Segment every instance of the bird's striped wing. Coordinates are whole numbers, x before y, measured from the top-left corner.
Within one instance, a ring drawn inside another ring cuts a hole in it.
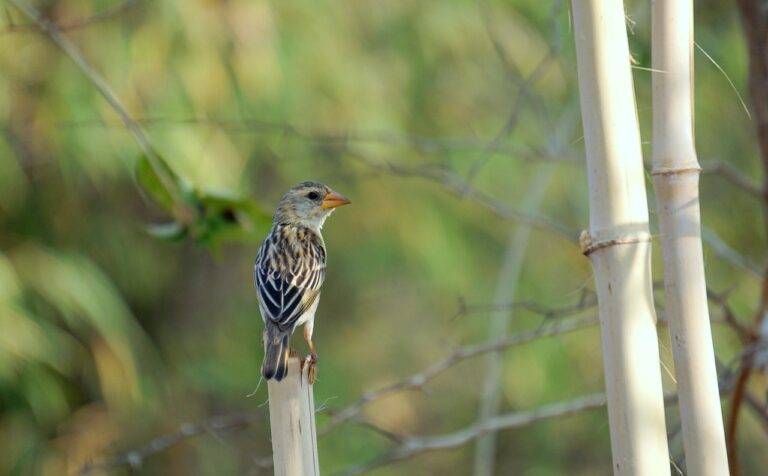
[[[275,246],[274,242],[267,240],[260,251],[255,265],[255,278],[262,315],[265,320],[270,320],[282,330],[292,330],[298,320],[318,299],[325,272],[325,263],[312,258],[309,253],[302,256],[292,256],[290,260],[279,259],[275,254],[287,252],[282,249],[267,249],[271,246]],[[294,266],[281,266],[282,263],[292,263]]]

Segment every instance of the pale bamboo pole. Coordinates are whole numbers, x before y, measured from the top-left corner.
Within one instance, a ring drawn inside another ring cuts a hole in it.
[[[274,475],[279,476],[319,476],[319,468],[316,438],[315,410],[312,384],[308,383],[306,370],[302,371],[299,358],[293,357],[289,359],[287,376],[281,381],[269,380],[268,385],[270,421],[274,468]]]
[[[693,4],[692,0],[654,0],[652,4],[653,120],[653,181],[655,189],[663,254],[666,304],[678,389],[687,474],[721,476],[729,473],[714,352],[709,317],[702,246],[699,201],[699,165],[696,154],[693,126]]]
[[[619,475],[669,475],[670,469],[665,427],[663,398],[650,265],[651,249],[643,167],[622,0],[574,0],[572,4],[580,94],[590,193],[590,230],[582,235],[583,252],[592,259],[598,298],[614,474]]]

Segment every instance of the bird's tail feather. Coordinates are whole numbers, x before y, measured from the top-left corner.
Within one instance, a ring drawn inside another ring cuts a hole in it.
[[[287,375],[287,363],[290,350],[288,345],[289,335],[276,329],[267,329],[264,334],[265,355],[261,370],[263,377],[267,380],[273,379],[280,381]]]

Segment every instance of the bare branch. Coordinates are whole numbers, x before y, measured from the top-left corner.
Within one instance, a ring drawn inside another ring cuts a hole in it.
[[[377,390],[363,394],[357,401],[342,409],[332,412],[332,419],[321,429],[320,434],[325,434],[337,426],[359,415],[362,410],[371,403],[386,396],[402,391],[419,389],[453,366],[467,359],[491,352],[499,351],[540,339],[568,333],[583,329],[597,324],[597,317],[591,316],[586,318],[582,318],[565,321],[558,321],[548,324],[542,325],[539,329],[518,334],[511,335],[494,340],[458,348],[454,352],[428,367],[421,372],[414,374],[403,380]]]
[[[710,228],[702,224],[702,238],[705,244],[711,248],[714,252],[724,260],[734,266],[742,269],[748,272],[754,277],[762,280],[762,271],[758,265],[748,258],[742,255],[727,244]]]
[[[761,425],[765,433],[768,434],[768,407],[765,402],[761,402],[759,399],[749,392],[745,392],[744,396],[744,400],[747,405],[752,409],[754,413],[760,420]]]
[[[755,133],[760,152],[761,164],[764,172],[761,194],[763,204],[764,226],[768,227],[768,40],[768,14],[761,0],[736,0],[745,36],[749,60],[749,69],[748,82],[755,129]],[[731,474],[737,476],[740,472],[737,443],[737,431],[740,407],[747,393],[747,388],[755,363],[754,352],[742,359],[741,366],[732,395],[731,405],[726,424],[726,438]],[[753,321],[752,331],[757,339],[768,316],[768,268],[762,273],[762,290]]]
[[[42,16],[34,7],[24,0],[9,0],[60,48],[71,58],[118,115],[125,126],[133,136],[164,187],[173,198],[179,212],[184,212],[184,216],[196,213],[191,207],[184,207],[177,185],[163,165],[162,160],[153,149],[148,139],[139,125],[132,118],[125,107],[102,76],[89,64],[77,46],[61,34],[57,26]]]
[[[356,415],[352,417],[355,422],[385,437],[397,445],[394,449],[367,463],[347,469],[343,474],[359,474],[378,467],[413,457],[422,453],[458,447],[490,432],[519,428],[550,419],[562,417],[603,407],[605,403],[605,394],[594,394],[567,401],[543,406],[533,410],[509,413],[478,422],[463,429],[442,435],[426,437],[413,437],[397,435]],[[129,465],[132,469],[139,469],[147,458],[168,449],[185,440],[205,433],[220,434],[243,429],[263,419],[261,415],[246,413],[216,416],[199,423],[181,425],[176,431],[153,439],[143,447],[82,467],[80,475]],[[744,400],[754,410],[768,433],[768,408],[751,394],[746,394]],[[724,365],[718,362],[723,378],[720,386],[723,393],[733,387],[733,382]],[[253,457],[255,470],[270,468],[272,462],[270,457]],[[677,401],[677,394],[667,393],[664,400],[668,405]],[[424,378],[410,378],[425,382],[431,378],[424,372]],[[561,333],[576,329],[560,327]],[[525,334],[520,334],[518,343],[523,343]],[[481,346],[477,345],[472,347],[480,351]]]
[[[530,237],[530,228],[524,225],[517,225],[511,233],[498,272],[494,294],[494,303],[503,304],[507,303],[515,297],[523,268],[526,251]],[[500,409],[502,389],[501,378],[504,363],[502,353],[491,353],[486,356],[486,364],[482,367],[485,373],[478,411],[480,421],[497,415]],[[527,187],[521,207],[526,211],[536,211],[543,200],[554,173],[553,167],[548,165],[540,168],[533,176]],[[474,457],[474,476],[491,476],[494,472],[496,449],[496,439],[494,431],[477,440]],[[506,333],[515,314],[509,311],[505,312],[497,311],[491,315],[487,332],[490,339]]]
[[[559,52],[559,43],[550,46],[547,52],[529,75],[523,78],[515,65],[509,61],[505,50],[501,42],[498,38],[491,23],[493,16],[490,6],[485,0],[479,0],[481,15],[486,31],[501,62],[509,79],[518,86],[518,91],[504,125],[487,145],[485,150],[471,165],[466,177],[466,182],[469,186],[483,167],[491,158],[490,151],[499,144],[514,131],[520,119],[526,99],[536,102],[540,113],[546,118],[546,110],[542,100],[537,100],[531,89],[543,76],[547,69],[556,58]],[[556,16],[554,10],[551,15]]]
[[[60,31],[67,31],[84,28],[115,17],[137,4],[140,0],[123,0],[112,5],[90,16],[83,18],[56,24],[56,28]],[[12,33],[24,31],[33,31],[39,28],[36,24],[25,24],[19,25],[11,24],[0,30],[0,33]]]
[[[238,430],[250,426],[255,422],[263,419],[263,415],[248,413],[228,415],[214,417],[199,423],[188,423],[181,425],[176,431],[155,438],[142,447],[101,461],[87,464],[79,471],[80,476],[96,472],[128,465],[133,469],[139,469],[147,458],[170,448],[186,439],[206,433],[219,434]]]
[[[499,146],[514,130],[517,126],[523,110],[524,101],[528,96],[532,96],[529,89],[543,74],[549,64],[554,59],[554,54],[550,53],[542,60],[531,75],[527,77],[521,85],[518,93],[514,101],[505,124],[485,147],[481,154],[471,165],[466,177],[467,187],[471,184],[477,175],[491,157],[493,150]]]
[[[572,243],[578,243],[578,235],[576,231],[554,221],[547,217],[534,213],[529,213],[510,207],[505,203],[474,187],[452,171],[441,167],[405,166],[382,160],[375,161],[357,152],[349,151],[350,155],[355,157],[372,168],[394,175],[404,177],[415,177],[430,181],[439,185],[459,197],[467,197],[482,205],[504,220],[513,220],[522,222],[536,228],[551,231]]]
[[[713,290],[708,288],[707,293],[709,300],[716,304],[720,309],[725,323],[735,331],[743,343],[753,342],[756,337],[751,329],[745,325],[739,322],[733,310],[728,303],[728,297],[727,293],[717,293]]]
[[[514,429],[529,426],[533,424],[551,419],[565,417],[586,411],[602,408],[607,404],[605,394],[599,393],[585,396],[562,402],[542,406],[533,410],[509,413],[501,415],[479,422],[457,431],[436,436],[422,437],[411,436],[403,438],[401,443],[381,456],[361,465],[351,467],[340,474],[351,476],[364,473],[376,468],[414,457],[427,452],[455,448],[466,444],[489,432]],[[666,405],[675,404],[678,400],[677,392],[665,392],[664,401]],[[729,391],[732,384],[720,382],[720,393]]]
[[[766,39],[768,32],[768,15],[761,0],[736,0],[739,9],[746,41],[749,60],[749,89],[757,140],[761,155],[761,162],[765,172],[763,179],[763,191],[768,190],[768,43]],[[763,194],[764,198],[768,201],[768,195]]]
[[[288,123],[274,122],[252,118],[239,119],[217,118],[161,117],[135,118],[136,122],[146,127],[182,125],[190,125],[216,127],[234,133],[257,134],[281,134],[309,142],[340,147],[346,147],[352,144],[380,144],[411,148],[420,153],[427,154],[440,154],[448,152],[484,151],[499,154],[528,161],[539,161],[576,164],[579,158],[575,156],[555,156],[540,150],[533,150],[525,146],[509,142],[499,143],[489,147],[482,139],[471,137],[433,137],[401,132],[381,130],[354,130],[330,132],[310,127],[302,127]],[[61,127],[107,127],[122,126],[122,123],[109,123],[99,120],[62,121],[56,124]]]
[[[596,294],[590,292],[585,294],[581,301],[573,305],[559,308],[553,308],[547,307],[533,301],[520,301],[483,304],[467,304],[461,301],[456,317],[479,313],[506,311],[518,309],[522,309],[549,319],[557,317],[567,317],[595,307],[597,304]]]
[[[760,185],[754,181],[747,175],[729,163],[716,160],[709,160],[702,165],[702,173],[715,174],[726,179],[742,190],[758,198],[762,198],[763,193]]]
[[[138,123],[148,126],[170,124],[186,124],[209,125],[247,133],[275,133],[288,135],[312,142],[337,146],[345,148],[352,143],[376,143],[411,147],[422,153],[441,153],[449,151],[463,151],[482,150],[487,145],[478,139],[466,138],[432,137],[385,131],[351,131],[331,133],[324,133],[311,129],[305,129],[289,124],[250,119],[172,118],[139,118]],[[444,188],[457,197],[474,199],[504,220],[518,220],[538,228],[553,231],[570,242],[577,243],[578,232],[543,216],[522,212],[470,185],[457,174],[445,168],[418,166],[404,166],[381,160],[375,161],[357,152],[349,152],[357,158],[374,169],[402,177],[415,177],[430,181]],[[702,236],[705,243],[722,259],[758,278],[763,277],[760,267],[725,243],[716,233],[707,227],[702,227]],[[530,160],[550,161],[566,163],[576,163],[577,157],[551,155],[545,151],[533,151],[511,144],[499,144],[493,147],[493,152]],[[63,127],[112,126],[101,121],[80,121],[63,123]]]
[[[369,462],[348,469],[341,473],[349,476],[361,474],[378,467],[413,457],[422,453],[459,447],[489,432],[519,428],[550,419],[563,417],[589,410],[601,408],[606,405],[605,394],[594,394],[564,402],[543,406],[530,411],[504,414],[476,424],[455,432],[438,436],[426,437],[407,437],[402,443],[383,455]]]

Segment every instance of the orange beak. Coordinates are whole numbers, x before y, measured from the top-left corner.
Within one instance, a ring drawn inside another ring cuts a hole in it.
[[[321,206],[325,209],[331,209],[351,203],[351,201],[346,197],[334,191],[329,191],[324,197]]]

